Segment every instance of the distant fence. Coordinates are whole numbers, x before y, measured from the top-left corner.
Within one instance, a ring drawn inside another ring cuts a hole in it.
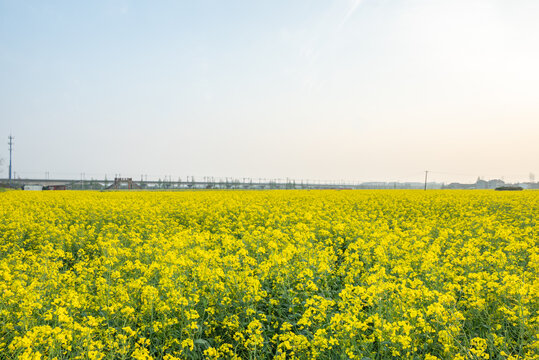
[[[362,183],[316,182],[280,181],[276,180],[264,181],[230,181],[226,180],[222,181],[191,181],[141,180],[137,181],[130,178],[117,178],[113,180],[83,179],[79,180],[67,179],[59,179],[20,178],[16,179],[12,179],[10,186],[16,188],[21,188],[27,185],[32,185],[41,186],[45,189],[94,190],[126,190],[131,189],[154,190],[177,190],[200,189],[250,189],[254,190],[277,189],[339,189],[343,190],[350,189],[422,189],[425,184],[419,183]],[[442,184],[434,183],[429,183],[428,189],[441,188]],[[8,185],[7,179],[0,179],[0,185]]]

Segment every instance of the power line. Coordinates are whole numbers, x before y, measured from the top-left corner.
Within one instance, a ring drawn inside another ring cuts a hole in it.
[[[9,161],[9,184],[11,184],[12,176],[12,159],[13,141],[14,137],[10,134],[8,137],[9,143],[8,141],[9,149],[10,158]]]

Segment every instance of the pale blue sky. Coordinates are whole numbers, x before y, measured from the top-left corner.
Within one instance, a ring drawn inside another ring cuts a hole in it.
[[[21,176],[53,176],[78,178],[83,171],[87,178],[118,174],[139,178],[142,173],[154,178],[196,176],[354,180],[365,181],[422,180],[422,170],[435,170],[432,180],[462,181],[505,176],[506,180],[527,180],[530,171],[539,175],[539,1],[410,0],[310,1],[0,1],[0,135],[4,144],[11,130],[15,137],[14,170]],[[4,164],[0,177],[7,177],[7,144],[0,149]]]

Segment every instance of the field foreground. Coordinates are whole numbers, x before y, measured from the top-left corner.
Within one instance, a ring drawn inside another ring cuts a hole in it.
[[[228,359],[539,359],[539,239],[537,220],[539,212],[539,192],[502,193],[489,191],[388,191],[130,192],[29,192],[13,191],[0,194],[0,359]]]

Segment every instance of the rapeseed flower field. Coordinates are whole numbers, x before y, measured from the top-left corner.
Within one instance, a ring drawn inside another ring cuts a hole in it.
[[[10,191],[0,194],[0,359],[472,359],[539,359],[539,257],[538,236],[539,192],[502,193],[489,191],[394,191],[233,191],[167,192],[33,192]]]

